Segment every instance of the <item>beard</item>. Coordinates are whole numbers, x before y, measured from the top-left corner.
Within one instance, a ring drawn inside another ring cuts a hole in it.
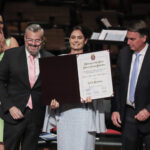
[[[27,47],[28,52],[32,55],[34,56],[38,55],[39,52],[41,48],[41,45],[37,45],[29,44]],[[30,46],[31,47],[37,48],[36,51],[34,51],[30,50]]]

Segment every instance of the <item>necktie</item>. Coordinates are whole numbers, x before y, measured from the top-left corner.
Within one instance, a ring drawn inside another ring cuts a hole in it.
[[[35,67],[34,60],[34,56],[30,55],[29,58],[29,76],[30,84],[31,88],[32,88],[35,82]],[[31,110],[33,107],[32,102],[32,98],[30,94],[29,99],[27,105]]]
[[[134,102],[134,98],[136,85],[137,75],[138,73],[139,59],[140,54],[138,53],[136,53],[136,57],[134,62],[132,71],[130,84],[129,95],[129,99],[131,102],[132,104]]]
[[[35,82],[35,67],[34,60],[34,56],[30,55],[29,58],[29,76],[30,84],[31,88],[32,88]]]

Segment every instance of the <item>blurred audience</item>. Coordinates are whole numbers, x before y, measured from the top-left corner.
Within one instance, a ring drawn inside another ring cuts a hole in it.
[[[20,46],[19,45],[17,41],[14,37],[12,37],[8,34],[6,26],[3,18],[1,14],[0,15],[0,40],[1,38],[0,43],[0,52],[2,52],[10,48],[16,47]]]

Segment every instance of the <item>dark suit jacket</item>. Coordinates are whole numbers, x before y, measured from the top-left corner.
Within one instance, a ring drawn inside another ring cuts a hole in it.
[[[32,88],[30,86],[28,75],[28,70],[26,57],[25,48],[23,45],[22,47],[16,48],[11,49],[6,51],[4,56],[1,62],[0,63],[0,99],[2,103],[1,108],[2,112],[1,113],[4,120],[10,123],[16,123],[20,121],[18,120],[14,120],[9,113],[9,109],[13,106],[14,106],[18,107],[24,114],[29,97],[30,93],[32,95],[33,109],[33,119],[37,124],[41,125],[43,121],[45,108],[42,104],[42,100],[41,85],[39,78],[37,80]],[[52,56],[53,55],[43,50],[40,51],[42,57]]]
[[[115,90],[115,98],[116,99],[112,100],[112,110],[115,111],[119,111],[121,115],[121,119],[124,124],[124,119],[125,115],[126,107],[127,94],[128,90],[129,76],[131,63],[133,51],[128,47],[126,47],[121,50],[119,55],[118,58],[116,77]],[[141,69],[139,75],[135,92],[135,112],[137,113],[144,108],[146,108],[150,113],[150,46],[149,46],[145,55]],[[146,132],[150,132],[150,118],[143,122],[139,122],[137,121],[139,126],[142,130]]]

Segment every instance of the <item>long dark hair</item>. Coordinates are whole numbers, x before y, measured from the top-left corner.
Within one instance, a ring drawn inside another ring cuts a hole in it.
[[[10,36],[8,33],[8,31],[5,19],[1,13],[0,16],[2,17],[3,21],[3,31],[5,39],[9,38]]]

